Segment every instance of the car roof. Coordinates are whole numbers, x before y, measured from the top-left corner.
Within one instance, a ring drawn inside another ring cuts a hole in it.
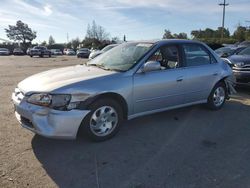
[[[196,40],[180,39],[162,39],[158,40],[148,40],[132,41],[129,42],[133,43],[144,43],[159,44],[180,44],[184,43],[197,44],[204,44],[201,42]]]

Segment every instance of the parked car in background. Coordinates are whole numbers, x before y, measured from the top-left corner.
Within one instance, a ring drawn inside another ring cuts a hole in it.
[[[238,53],[238,54],[233,55],[227,58],[224,58],[224,61],[228,63],[232,68],[234,74],[236,78],[236,83],[240,85],[241,84],[250,84],[250,47],[248,47],[246,48]]]
[[[64,48],[63,50],[63,54],[66,55],[67,48]]]
[[[76,55],[76,52],[72,49],[68,49],[65,51],[65,55]]]
[[[13,55],[24,55],[24,51],[20,48],[15,48],[13,51]]]
[[[22,126],[36,133],[47,137],[66,138],[74,138],[83,132],[90,138],[96,141],[102,141],[113,137],[119,130],[121,124],[124,119],[130,119],[145,115],[172,109],[198,104],[206,104],[211,110],[219,110],[224,104],[234,90],[232,86],[232,69],[213,52],[209,47],[202,43],[189,40],[161,40],[159,41],[127,42],[116,47],[83,65],[79,65],[51,70],[31,76],[20,82],[12,95],[12,99],[14,103],[16,117]]]
[[[247,47],[241,46],[243,47],[222,47],[215,50],[215,53],[220,57],[227,57],[238,53],[242,50],[246,48]]]
[[[244,41],[240,43],[239,42],[238,47],[249,47],[250,45],[250,41]]]
[[[10,55],[10,53],[9,49],[5,48],[0,48],[0,55]]]
[[[33,47],[30,51],[30,57],[37,56],[42,57],[47,56],[51,57],[51,51],[46,48],[47,47],[41,46],[37,46]]]
[[[29,48],[26,50],[26,54],[29,55],[30,55],[30,50],[33,48]]]
[[[91,52],[89,56],[89,59],[93,59],[101,54],[106,52],[118,45],[119,44],[112,44],[110,45],[109,45],[105,47],[101,50],[96,50]]]
[[[51,49],[50,52],[51,50],[51,55],[63,55],[62,51],[59,49]]]
[[[77,52],[77,57],[80,58],[88,58],[90,54],[90,50],[87,48],[80,48]]]

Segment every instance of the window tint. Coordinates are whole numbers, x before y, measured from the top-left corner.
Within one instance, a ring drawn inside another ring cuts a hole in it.
[[[175,46],[165,46],[163,47],[162,47],[153,54],[148,60],[149,61],[156,61],[160,62],[162,69],[171,69],[178,68],[180,65],[179,59],[179,55],[178,48]]]
[[[243,50],[238,53],[240,55],[250,55],[250,47],[247,48]]]
[[[212,63],[216,63],[216,60],[211,56],[210,55],[201,45],[195,44],[185,44],[184,46],[183,44],[184,53],[185,51],[186,66],[195,66],[211,64]]]

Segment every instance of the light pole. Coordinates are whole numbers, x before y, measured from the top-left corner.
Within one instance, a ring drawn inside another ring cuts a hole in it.
[[[223,1],[225,2],[218,4],[221,6],[223,6],[223,13],[222,24],[221,37],[221,41],[223,39],[224,31],[225,16],[225,7],[229,5],[230,4],[226,3],[226,0]]]

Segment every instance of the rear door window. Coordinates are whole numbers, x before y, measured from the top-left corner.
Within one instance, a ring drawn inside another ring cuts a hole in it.
[[[184,44],[183,47],[185,58],[186,65],[187,67],[196,66],[206,65],[214,63],[216,63],[216,61],[212,55],[202,46],[198,44]]]

